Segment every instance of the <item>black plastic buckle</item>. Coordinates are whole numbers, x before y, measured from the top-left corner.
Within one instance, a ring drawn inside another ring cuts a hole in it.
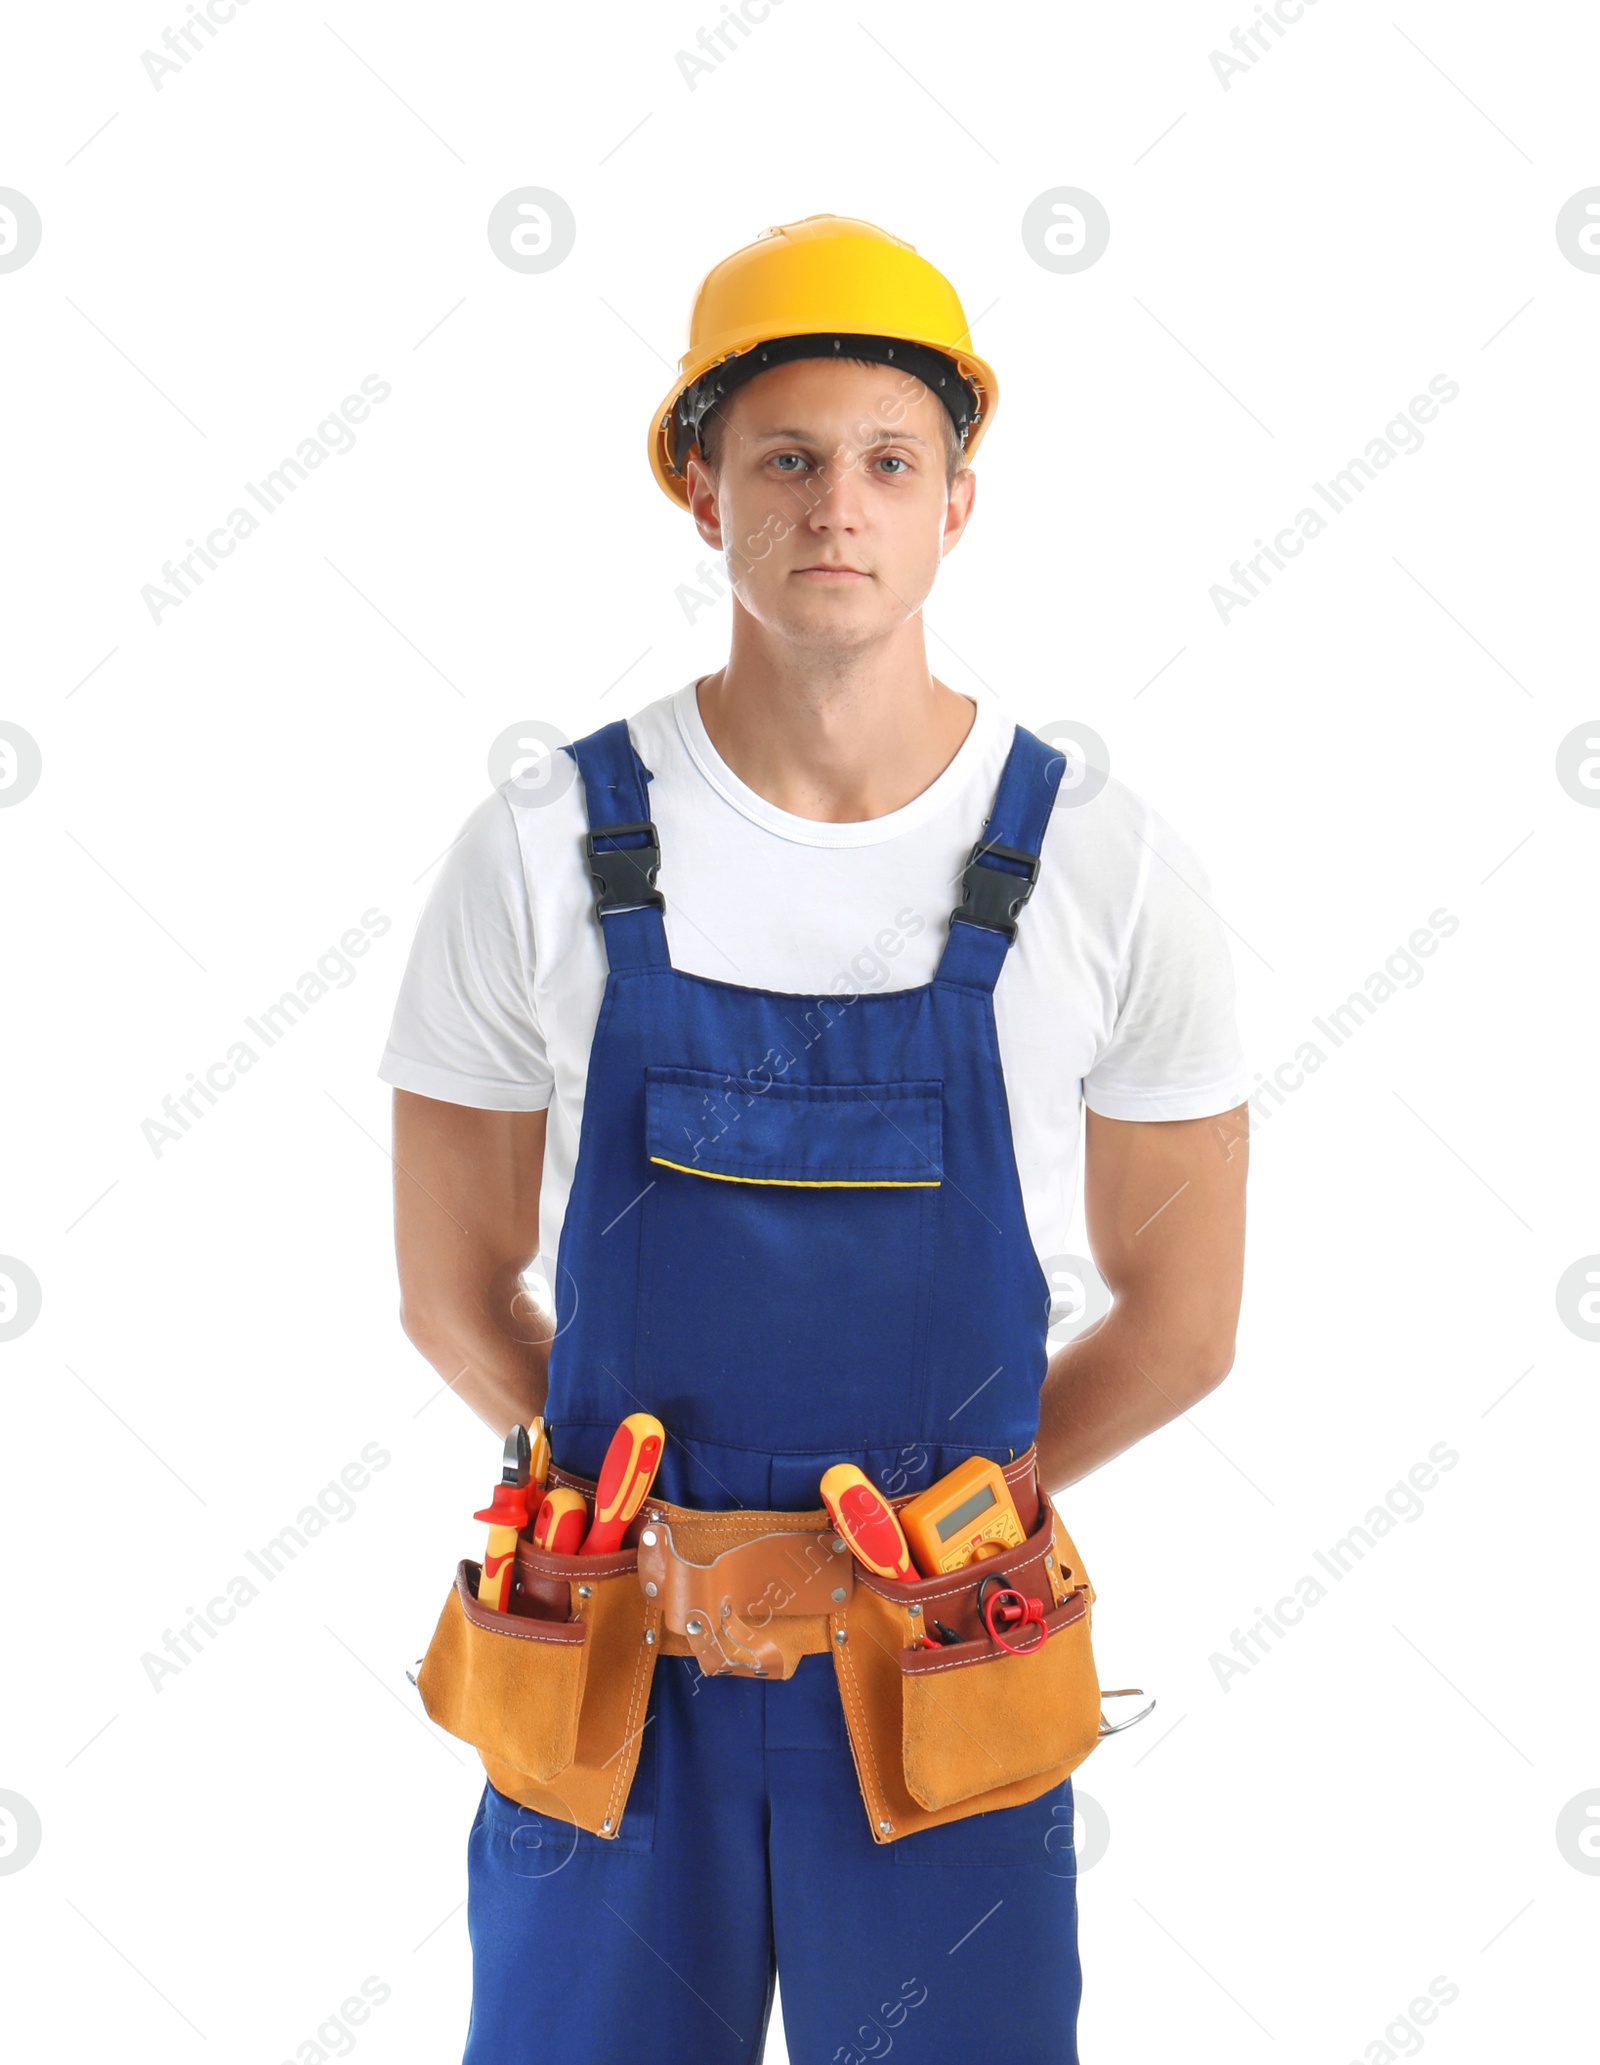
[[[952,923],[958,920],[1000,932],[1009,940],[1014,940],[1017,932],[1016,914],[1031,895],[1039,873],[1040,857],[1004,844],[980,839],[974,847],[962,877],[963,901],[952,913]],[[1005,869],[983,865],[990,856],[1026,866],[1026,875],[1020,877]]]
[[[665,910],[665,898],[654,886],[660,863],[659,837],[653,821],[648,820],[595,827],[585,834],[583,848],[591,876],[598,887],[595,904],[597,915],[647,906]],[[640,833],[649,835],[643,845],[600,852],[595,849],[595,838],[611,838]]]

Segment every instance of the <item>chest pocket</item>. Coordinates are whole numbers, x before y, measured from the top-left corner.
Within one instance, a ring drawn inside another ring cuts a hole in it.
[[[935,1215],[944,1180],[942,1084],[933,1080],[822,1084],[740,1081],[723,1072],[646,1067],[646,1149],[652,1183],[642,1204],[640,1334],[642,1365],[665,1403],[719,1385],[717,1407],[728,1415],[726,1439],[799,1448],[816,1442],[902,1439],[920,1411],[931,1300]]]

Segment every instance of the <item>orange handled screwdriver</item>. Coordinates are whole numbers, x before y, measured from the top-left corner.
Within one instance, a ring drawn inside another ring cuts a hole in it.
[[[504,1446],[502,1475],[489,1506],[474,1513],[474,1518],[489,1524],[488,1542],[479,1580],[478,1595],[479,1603],[501,1613],[507,1612],[515,1567],[515,1552],[520,1531],[528,1526],[530,1498],[538,1492],[530,1482],[531,1448],[528,1430],[519,1423],[510,1430]]]
[[[840,1462],[824,1472],[820,1482],[821,1495],[839,1534],[860,1562],[880,1576],[894,1580],[911,1580],[921,1575],[915,1565],[902,1528],[892,1505],[857,1465]]]
[[[552,1553],[571,1556],[580,1554],[588,1522],[587,1504],[582,1492],[572,1487],[560,1487],[545,1494],[532,1528],[535,1547]]]
[[[596,1487],[594,1519],[579,1553],[588,1556],[607,1554],[619,1548],[625,1530],[648,1493],[658,1467],[665,1439],[662,1423],[649,1413],[631,1413],[621,1422],[609,1446]]]
[[[841,1463],[824,1472],[820,1484],[821,1495],[839,1533],[862,1564],[884,1577],[901,1581],[912,1580],[920,1576],[896,1512],[886,1497],[855,1464]]]

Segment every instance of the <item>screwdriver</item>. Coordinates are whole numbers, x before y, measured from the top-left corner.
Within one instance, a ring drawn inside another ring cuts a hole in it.
[[[641,1505],[656,1474],[664,1444],[664,1428],[657,1417],[643,1412],[628,1415],[620,1424],[608,1448],[596,1487],[594,1519],[578,1553],[587,1556],[608,1554],[620,1547],[624,1532]]]
[[[545,1485],[551,1461],[551,1448],[543,1414],[537,1416],[529,1423],[530,1453],[530,1484],[542,1490]],[[537,1499],[530,1502],[536,1507]]]
[[[572,1556],[580,1553],[588,1522],[587,1506],[583,1493],[575,1488],[561,1487],[546,1494],[539,1508],[533,1527],[534,1546],[549,1552]]]
[[[919,1576],[902,1528],[892,1505],[857,1465],[840,1462],[823,1473],[820,1483],[821,1495],[836,1528],[854,1555],[868,1568],[884,1578],[909,1581]]]
[[[478,1587],[478,1602],[496,1612],[507,1612],[515,1567],[515,1552],[519,1534],[529,1523],[529,1502],[539,1488],[531,1482],[532,1446],[527,1428],[518,1423],[511,1428],[504,1445],[502,1473],[489,1505],[472,1516],[489,1525],[488,1541]]]

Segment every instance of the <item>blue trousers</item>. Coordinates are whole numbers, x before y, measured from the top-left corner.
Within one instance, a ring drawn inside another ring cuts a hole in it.
[[[829,1655],[805,1655],[791,1679],[705,1678],[693,1658],[662,1655],[657,1663],[638,1768],[619,1837],[608,1841],[516,1804],[487,1784],[469,1839],[469,1925],[475,1977],[465,2065],[744,2065],[762,2059],[776,1981],[781,1973],[783,2029],[793,2065],[858,2065],[896,2050],[903,2065],[1075,2065],[1080,1980],[1071,1779],[1033,1801],[874,1844],[866,1820]]]

